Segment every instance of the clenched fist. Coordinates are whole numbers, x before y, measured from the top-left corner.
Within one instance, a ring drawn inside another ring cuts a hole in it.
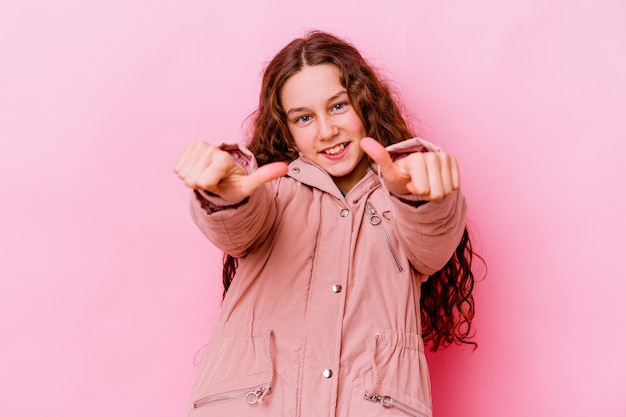
[[[194,142],[187,145],[177,160],[174,170],[187,186],[193,189],[204,190],[217,195],[230,202],[237,203],[252,194],[254,190],[265,183],[285,175],[287,171],[287,164],[280,162],[267,164],[248,174],[240,167],[229,153],[216,146],[203,142]]]

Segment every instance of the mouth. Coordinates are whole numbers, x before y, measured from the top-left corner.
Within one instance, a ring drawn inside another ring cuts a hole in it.
[[[341,143],[337,145],[330,148],[325,149],[320,152],[323,153],[323,154],[333,156],[333,155],[337,155],[344,151],[349,144],[348,142],[344,142],[346,143]]]

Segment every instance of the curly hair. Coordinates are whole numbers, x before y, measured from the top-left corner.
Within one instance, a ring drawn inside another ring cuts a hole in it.
[[[259,166],[278,161],[291,162],[299,156],[287,125],[287,118],[280,101],[280,92],[287,79],[302,70],[304,66],[331,64],[339,68],[341,75],[340,83],[347,90],[350,102],[361,119],[368,136],[374,138],[385,147],[414,136],[408,126],[390,88],[377,74],[353,45],[331,34],[315,30],[304,37],[293,40],[272,59],[264,71],[258,108],[253,114],[253,126],[247,147],[255,156]],[[476,347],[476,343],[470,340],[473,335],[471,326],[475,311],[473,294],[474,278],[471,265],[474,254],[466,227],[462,238],[451,258],[443,268],[432,275],[422,286],[420,303],[422,322],[422,336],[433,351],[454,344],[470,344]],[[223,273],[224,296],[235,275],[238,262],[235,258],[225,254]]]
[[[263,75],[259,105],[254,115],[254,127],[248,145],[260,165],[275,161],[289,162],[297,158],[298,154],[287,126],[287,118],[280,101],[280,92],[287,79],[298,72],[305,66],[313,66],[323,64],[332,64],[339,68],[341,73],[340,83],[347,90],[350,102],[361,119],[368,136],[375,138],[385,146],[410,138],[412,135],[388,86],[382,83],[372,68],[352,45],[328,33],[313,31],[303,38],[295,39],[280,51],[267,66]]]

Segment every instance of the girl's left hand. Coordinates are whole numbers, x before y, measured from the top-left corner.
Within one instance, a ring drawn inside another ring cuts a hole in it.
[[[389,154],[381,144],[374,139],[365,137],[361,140],[360,145],[364,151],[373,161],[379,165],[380,173],[386,187],[390,192],[397,195],[410,194],[418,195],[424,200],[439,200],[460,188],[460,175],[457,162],[454,157],[443,152],[416,152],[394,162]]]

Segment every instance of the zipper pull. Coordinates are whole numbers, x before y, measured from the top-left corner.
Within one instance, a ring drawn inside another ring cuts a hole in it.
[[[387,235],[382,224],[382,218],[378,214],[375,208],[368,202],[365,206],[370,218],[369,220],[372,225],[378,227],[382,236],[386,243],[398,270],[402,273],[403,269],[396,253],[392,246],[388,236]]]
[[[389,396],[382,396],[378,394],[374,393],[370,394],[367,391],[364,396],[366,400],[367,400],[380,403],[384,408],[389,408],[393,406],[393,401],[391,397]]]
[[[403,412],[411,416],[418,417],[425,417],[426,415],[422,412],[414,409],[400,402],[395,401],[389,396],[383,396],[374,393],[370,394],[369,391],[366,391],[364,397],[367,400],[374,402],[380,403],[383,408],[389,408],[394,407]]]
[[[375,209],[371,204],[367,203],[366,205],[366,209],[370,217],[370,223],[373,225],[378,225],[380,224],[382,220],[378,214],[377,213]]]
[[[265,387],[259,387],[254,391],[248,392],[245,397],[247,403],[251,405],[252,405],[256,404],[261,396],[265,391]]]
[[[364,395],[364,398],[369,401],[375,402],[379,402],[380,398],[380,396],[376,394],[370,394],[369,391],[366,391]]]

